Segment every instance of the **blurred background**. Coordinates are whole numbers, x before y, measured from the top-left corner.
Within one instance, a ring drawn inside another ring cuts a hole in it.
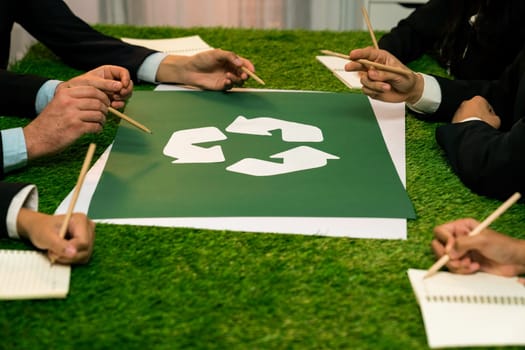
[[[374,30],[388,30],[400,20],[405,17],[417,6],[429,0],[407,0],[403,1],[387,0],[64,0],[75,14],[91,24],[125,24],[142,26],[207,27],[231,27],[269,29],[296,29],[346,31],[351,30],[366,30],[366,26],[362,18],[361,7],[367,8]],[[11,63],[23,56],[28,48],[35,41],[17,24],[12,32]]]

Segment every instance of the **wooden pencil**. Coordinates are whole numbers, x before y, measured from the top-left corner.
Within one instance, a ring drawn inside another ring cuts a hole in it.
[[[374,48],[379,49],[377,40],[376,39],[368,14],[367,10],[366,10],[365,6],[362,6],[361,8],[364,20],[366,24],[374,46]]]
[[[370,66],[376,68],[380,70],[386,71],[398,74],[406,75],[408,76],[413,74],[413,71],[397,67],[394,67],[371,61],[364,59],[359,59],[355,61],[365,66]],[[328,50],[321,50],[322,53],[326,55],[337,57],[345,59],[350,60],[350,56]]]
[[[66,234],[69,223],[81,189],[83,183],[90,164],[93,157],[96,146],[95,144],[91,143],[88,148],[78,179],[73,192],[71,200],[69,204],[68,209],[65,215],[64,221],[63,221],[59,231],[59,237],[64,238]],[[56,258],[50,258],[51,264],[54,264]]]
[[[482,222],[471,231],[468,236],[472,236],[476,235],[480,233],[485,229],[495,220],[500,216],[511,206],[517,201],[521,198],[521,193],[516,192]],[[423,278],[429,277],[433,275],[450,260],[449,254],[445,254],[429,268],[427,272]]]
[[[246,68],[247,67],[242,66],[241,69],[247,74],[259,83],[259,84],[264,85],[265,85],[265,82],[253,72]]]
[[[108,107],[108,111],[120,118],[127,121],[128,122],[138,128],[146,132],[151,134],[152,132],[150,129],[130,117],[119,111],[111,107]]]
[[[60,229],[59,234],[60,238],[64,238],[67,230],[68,225],[79,195],[84,179],[92,160],[96,146],[95,144],[91,143],[89,146],[76,184],[72,196],[64,221]]]

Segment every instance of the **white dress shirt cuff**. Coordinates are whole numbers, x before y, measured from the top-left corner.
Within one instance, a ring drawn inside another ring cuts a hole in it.
[[[425,74],[421,74],[424,80],[424,84],[422,96],[418,101],[413,104],[407,104],[408,107],[415,112],[422,114],[431,114],[435,112],[439,107],[442,98],[441,91],[439,84],[435,78],[431,76]]]
[[[21,127],[17,128],[7,129],[0,131],[0,135],[2,143],[3,161],[3,168],[6,173],[11,171],[22,167],[26,165],[27,161],[27,152],[23,129]]]
[[[28,185],[18,192],[12,200],[8,209],[6,221],[8,234],[10,238],[20,238],[17,230],[17,219],[21,208],[27,208],[36,211],[38,210],[38,193],[37,189],[35,185]]]
[[[471,121],[482,121],[482,119],[478,117],[468,117],[470,118],[465,118],[465,119],[459,122],[460,123]]]
[[[157,83],[156,78],[157,72],[160,65],[162,61],[168,54],[166,53],[158,52],[148,56],[143,62],[140,66],[137,72],[137,76],[139,81],[143,81],[151,83]]]
[[[40,114],[42,111],[53,98],[57,87],[62,81],[56,80],[48,80],[41,86],[37,93],[35,104],[35,109],[37,114]]]

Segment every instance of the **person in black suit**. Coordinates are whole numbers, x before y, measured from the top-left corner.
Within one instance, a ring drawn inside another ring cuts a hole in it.
[[[441,258],[445,254],[449,254],[450,260],[446,266],[452,273],[469,274],[480,271],[505,276],[517,276],[525,274],[525,240],[515,238],[502,234],[490,229],[485,229],[479,235],[467,236],[480,223],[470,218],[464,218],[436,226],[434,230],[435,238],[432,242],[432,248],[437,258]],[[525,284],[525,279],[521,278],[520,282]]]
[[[103,124],[109,103],[115,108],[122,107],[133,87],[133,81],[162,82],[180,83],[213,90],[224,90],[243,83],[249,77],[240,67],[254,71],[253,63],[230,52],[222,50],[211,50],[192,56],[178,56],[165,54],[142,47],[127,44],[118,39],[100,33],[72,13],[63,0],[22,0],[0,2],[0,95],[0,115],[13,115],[33,118],[39,116],[28,128],[5,131],[0,131],[0,178],[7,172],[21,167],[33,158],[54,153],[61,150],[86,132],[97,132]],[[31,75],[14,74],[6,70],[12,25],[16,22],[21,25],[31,34],[50,49],[68,65],[81,70],[93,70],[86,74],[65,83]],[[71,109],[79,108],[79,98],[90,102],[90,111],[96,113],[87,120],[83,119]],[[45,121],[52,117],[43,118],[43,114],[48,116],[61,115],[62,127],[59,131]],[[87,86],[97,88],[106,94],[109,102],[93,90],[87,90]],[[61,112],[60,105],[69,107],[71,113]],[[66,132],[65,137],[58,137],[60,131]],[[75,102],[68,106],[67,101],[75,98]],[[35,145],[39,149],[31,150],[31,145]],[[105,69],[95,68],[105,64]],[[54,107],[47,108],[53,100]],[[108,82],[101,82],[100,75]],[[48,133],[42,133],[42,128],[47,129]],[[75,88],[63,91],[63,87]]]
[[[9,0],[0,2],[0,68],[7,68],[11,30],[15,22],[19,24],[54,53],[68,65],[80,70],[90,70],[102,65],[114,65],[124,67],[130,72],[132,80],[136,82],[146,79],[152,83],[159,82],[187,84],[205,89],[216,90],[230,89],[234,84],[240,84],[249,77],[241,71],[241,66],[254,70],[253,64],[248,60],[238,57],[234,53],[217,49],[208,51],[192,56],[182,56],[163,54],[146,48],[125,43],[119,39],[98,32],[74,14],[62,0],[23,0],[13,1]]]
[[[453,169],[470,189],[480,194],[500,199],[508,198],[514,192],[525,193],[525,52],[524,49],[498,80],[454,80],[415,73],[405,75],[367,68],[354,60],[366,59],[391,66],[409,69],[387,51],[369,48],[350,51],[350,57],[353,61],[347,64],[345,69],[349,71],[362,71],[361,78],[364,93],[373,98],[390,102],[406,102],[408,106],[422,118],[449,123],[439,127],[436,132],[436,139],[444,151]]]
[[[65,215],[49,215],[38,212],[38,194],[35,185],[20,183],[10,183],[0,182],[0,238],[5,237],[28,239],[37,249],[45,250],[51,260],[64,264],[75,264],[86,263],[92,254],[95,234],[95,224],[82,213],[74,213],[71,217],[65,239],[60,238],[58,232],[64,219]]]
[[[461,79],[497,79],[507,65],[511,64],[522,48],[525,41],[525,27],[522,23],[525,13],[525,2],[521,0],[430,0],[425,4],[418,7],[406,18],[402,20],[388,33],[381,37],[378,43],[380,48],[388,51],[405,64],[409,63],[425,54],[432,56],[456,78]]]

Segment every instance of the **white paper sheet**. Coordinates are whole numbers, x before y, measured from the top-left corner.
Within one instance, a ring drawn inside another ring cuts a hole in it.
[[[178,38],[158,39],[147,39],[125,38],[121,38],[121,40],[130,44],[151,48],[150,49],[171,54],[190,56],[194,54],[212,49],[199,35]]]
[[[348,72],[344,70],[344,66],[350,61],[345,59],[337,57],[331,56],[318,56],[315,58],[324,65],[339,79],[348,87],[352,89],[361,89],[362,86],[358,72]]]
[[[137,218],[102,220],[96,221],[108,223],[175,227],[192,227],[196,228],[255,232],[267,232],[345,237],[389,239],[407,239],[406,219],[378,218],[330,218],[234,217],[219,217],[217,218]],[[405,107],[403,103],[394,104],[377,101],[369,99],[376,116],[386,144],[402,183],[406,186],[405,174]],[[124,38],[127,42],[148,47],[159,51],[180,53],[189,52],[194,53],[212,48],[198,36],[182,38],[148,40]],[[86,176],[83,188],[80,192],[75,210],[87,213],[89,208],[89,203],[97,185],[110,151],[111,145],[93,166]],[[161,84],[154,90],[159,91],[187,91],[196,89],[177,85]],[[66,213],[71,196],[71,192],[58,207],[55,213]],[[247,89],[232,89],[236,91],[287,91],[281,90]],[[333,62],[333,57],[328,56],[327,62]]]
[[[518,283],[516,278],[509,278],[483,273],[479,273],[472,275],[460,275],[447,272],[439,272],[433,276],[423,280],[426,270],[408,269],[408,275],[422,313],[429,346],[433,348],[469,346],[525,345],[525,287]]]
[[[190,227],[208,229],[255,232],[268,232],[313,235],[323,235],[337,237],[371,238],[382,239],[407,239],[406,219],[378,218],[321,218],[241,217],[212,217],[210,218],[139,218],[96,220],[105,223],[173,227]],[[388,149],[401,180],[405,185],[405,156],[404,121],[405,115],[404,104],[393,104],[370,100],[373,110],[376,115]],[[110,152],[111,145],[93,166],[87,174],[74,211],[87,213],[92,196],[95,190]],[[70,193],[58,207],[55,213],[66,213],[72,193]],[[162,91],[171,90],[184,90],[184,88],[176,85],[162,85],[157,88]],[[242,89],[236,89],[236,91],[278,91],[276,90]],[[319,226],[323,229],[312,229]]]
[[[48,258],[45,254],[36,251],[18,250],[0,250],[0,300],[33,299],[62,298],[66,297],[69,290],[71,266],[56,264],[51,264]]]

